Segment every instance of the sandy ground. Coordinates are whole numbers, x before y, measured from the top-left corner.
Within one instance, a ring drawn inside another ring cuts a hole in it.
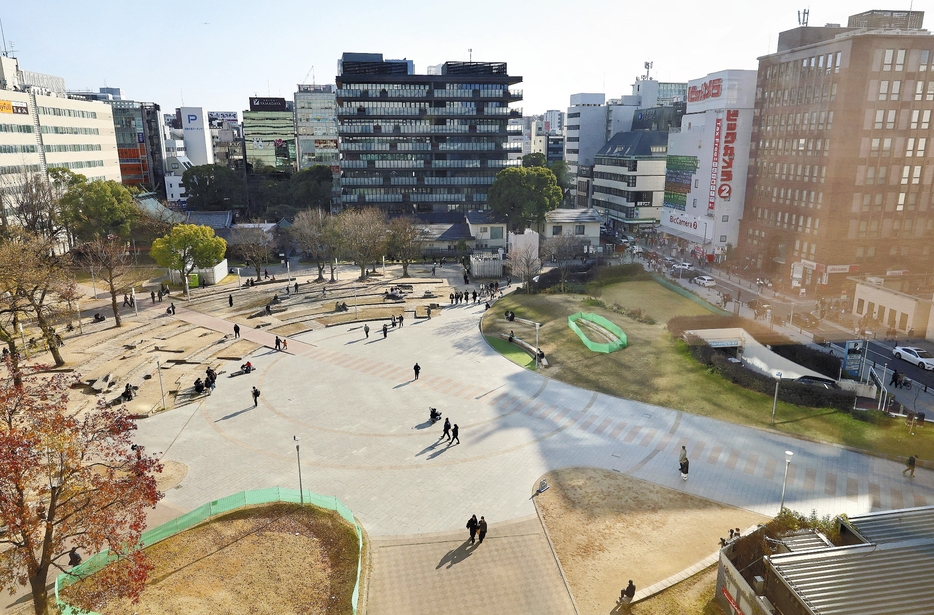
[[[544,475],[551,488],[538,496],[537,504],[582,615],[605,615],[613,610],[622,588],[632,578],[637,588],[644,588],[683,570],[716,551],[719,538],[727,535],[729,526],[744,528],[767,521],[767,517],[645,482],[613,471],[589,468],[567,468]]]
[[[130,604],[127,600],[112,599],[97,611],[104,615],[133,613],[140,615],[264,614],[351,614],[351,595],[356,578],[357,559],[356,536],[351,526],[335,513],[308,506],[302,509],[295,505],[275,504],[236,511],[157,544],[146,551],[155,568],[138,604]]]

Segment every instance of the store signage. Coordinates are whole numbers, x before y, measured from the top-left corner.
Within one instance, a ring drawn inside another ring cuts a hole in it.
[[[674,225],[696,230],[698,227],[698,222],[695,220],[693,221],[676,216],[672,214],[669,218],[670,223]]]
[[[27,115],[29,114],[27,105],[23,103],[9,101],[7,100],[0,100],[0,113],[20,114]]]
[[[736,614],[740,615],[744,615],[738,604],[735,600],[730,594],[725,586],[721,588],[722,593],[727,601],[733,609]]]
[[[694,103],[713,98],[717,98],[721,96],[722,92],[722,78],[717,78],[703,83],[699,86],[690,86],[687,93],[688,98],[688,102]]]
[[[831,265],[827,266],[826,271],[828,274],[839,273],[852,273],[859,272],[859,265],[857,264],[855,265]]]
[[[726,110],[726,129],[722,134],[723,144],[720,168],[720,185],[717,191],[718,197],[727,201],[732,193],[732,187],[731,183],[733,178],[732,169],[735,156],[735,146],[737,135],[737,125],[739,117],[739,110]]]
[[[286,100],[282,98],[256,97],[250,97],[250,111],[286,111]]]
[[[802,259],[801,261],[800,261],[804,268],[812,270],[814,270],[818,268],[818,264],[816,262]]]
[[[710,177],[710,184],[708,198],[708,213],[714,212],[717,195],[717,186],[719,171],[721,150],[722,127],[723,121],[719,117],[715,123],[714,131],[713,150]]]

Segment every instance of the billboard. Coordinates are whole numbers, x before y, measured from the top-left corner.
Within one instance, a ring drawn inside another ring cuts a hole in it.
[[[27,115],[29,114],[28,107],[25,103],[19,102],[14,102],[6,100],[0,100],[0,113],[20,114]]]
[[[684,211],[686,207],[687,197],[691,189],[692,179],[698,167],[698,159],[694,156],[688,156],[668,155],[666,161],[666,169],[664,199],[664,206]]]
[[[250,111],[287,111],[286,102],[286,98],[262,97],[251,97],[249,102],[250,106]]]
[[[213,129],[223,129],[225,123],[232,124],[239,124],[239,114],[236,112],[214,111],[207,112],[209,127]]]

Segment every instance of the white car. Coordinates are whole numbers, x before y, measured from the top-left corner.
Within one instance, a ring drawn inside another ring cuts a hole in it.
[[[896,346],[893,350],[893,355],[898,359],[902,359],[914,364],[924,369],[934,371],[934,356],[928,351],[922,348],[907,346]]]
[[[716,287],[716,281],[712,277],[708,276],[697,276],[691,280],[691,283],[706,287]]]

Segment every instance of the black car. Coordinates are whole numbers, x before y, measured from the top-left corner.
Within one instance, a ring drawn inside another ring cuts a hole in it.
[[[795,313],[793,316],[793,324],[803,327],[807,327],[811,328],[815,327],[820,323],[820,319],[814,315],[809,313]]]

